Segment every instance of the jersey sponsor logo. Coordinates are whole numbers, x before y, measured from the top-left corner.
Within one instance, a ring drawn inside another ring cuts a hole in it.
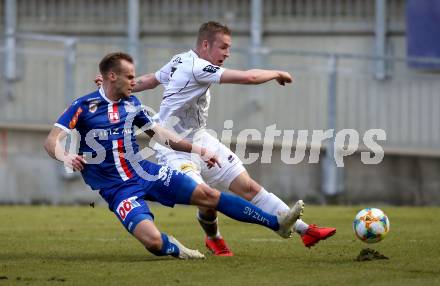
[[[182,57],[177,57],[171,62],[176,63],[182,63],[181,58]]]
[[[108,137],[112,135],[119,135],[132,134],[133,132],[133,130],[129,128],[110,128],[108,129],[94,129],[90,131],[93,133],[91,133],[94,138],[96,137],[100,138],[100,140],[108,140]],[[102,138],[107,138],[105,139],[101,139]]]
[[[77,123],[79,116],[82,112],[82,108],[80,107],[79,106],[72,118],[70,122],[69,123],[69,127],[70,129],[74,129]]]
[[[96,101],[99,102],[101,101],[101,98],[99,97],[92,97],[94,98],[89,98],[85,101],[88,102]]]
[[[125,221],[126,218],[131,211],[136,208],[141,206],[139,202],[138,202],[135,200],[139,197],[136,196],[134,196],[121,201],[117,208],[117,212],[122,221]]]
[[[169,186],[171,178],[173,174],[173,170],[166,166],[162,166],[159,171],[158,174],[158,179],[162,180],[163,181],[165,186]]]
[[[207,66],[204,68],[203,67],[203,71],[211,73],[216,73],[218,69],[219,71],[220,67],[215,66],[211,65],[209,65]]]
[[[98,105],[100,102],[100,100],[93,100],[95,101],[91,101],[89,104],[89,112],[91,113],[95,113],[97,110]]]

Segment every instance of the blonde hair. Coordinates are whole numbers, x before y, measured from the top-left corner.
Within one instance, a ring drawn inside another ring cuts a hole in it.
[[[200,46],[203,41],[206,40],[210,43],[212,43],[215,39],[215,37],[217,33],[221,33],[227,35],[231,35],[231,30],[226,26],[214,21],[210,21],[202,24],[199,29],[198,33],[197,42],[197,46]]]

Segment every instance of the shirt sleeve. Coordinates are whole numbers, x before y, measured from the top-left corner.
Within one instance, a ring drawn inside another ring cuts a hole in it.
[[[207,61],[200,59],[194,59],[193,70],[193,75],[196,81],[202,84],[204,84],[219,83],[222,73],[226,70],[223,68],[212,64]]]
[[[67,132],[69,132],[76,127],[77,124],[80,119],[83,110],[79,102],[77,101],[76,101],[71,104],[59,118],[55,124],[54,125],[62,129]]]
[[[161,84],[166,85],[168,84],[169,80],[169,76],[171,71],[171,67],[170,63],[165,64],[162,68],[155,72],[155,76],[156,78]]]
[[[170,74],[171,76],[174,70],[175,72],[175,66],[181,63],[180,56],[176,56],[171,59],[171,60],[155,73],[155,76],[156,78],[161,84],[166,85],[168,84],[170,78]]]

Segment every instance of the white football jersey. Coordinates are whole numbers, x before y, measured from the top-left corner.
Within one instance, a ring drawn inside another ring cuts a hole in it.
[[[155,74],[156,79],[163,85],[165,89],[159,112],[154,117],[155,120],[168,127],[172,126],[177,133],[183,135],[188,139],[191,140],[196,132],[206,127],[210,98],[209,86],[213,83],[219,83],[221,76],[225,69],[214,65],[207,61],[198,57],[198,55],[191,49],[190,51],[176,55]]]

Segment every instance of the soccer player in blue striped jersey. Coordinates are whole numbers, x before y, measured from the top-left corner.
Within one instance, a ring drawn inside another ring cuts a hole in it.
[[[126,229],[152,253],[159,256],[169,255],[180,259],[199,259],[205,256],[198,251],[187,248],[173,237],[159,231],[154,222],[154,217],[146,201],[156,201],[166,206],[172,207],[177,203],[215,209],[234,219],[245,222],[258,224],[271,229],[284,238],[290,237],[292,227],[302,213],[303,207],[302,201],[298,201],[293,208],[278,215],[273,215],[266,212],[237,196],[220,192],[203,183],[198,183],[189,176],[165,166],[158,165],[141,158],[135,135],[135,126],[145,131],[148,135],[165,146],[181,152],[194,153],[200,156],[210,169],[219,164],[218,159],[211,151],[181,139],[166,129],[153,122],[136,97],[131,95],[135,82],[135,76],[133,60],[127,53],[110,53],[102,59],[99,66],[103,79],[102,85],[98,90],[76,100],[60,117],[46,139],[45,148],[50,156],[64,163],[75,171],[80,171],[84,180],[92,189],[97,190]],[[62,141],[74,128],[80,135],[79,154],[68,153],[63,146]]]

